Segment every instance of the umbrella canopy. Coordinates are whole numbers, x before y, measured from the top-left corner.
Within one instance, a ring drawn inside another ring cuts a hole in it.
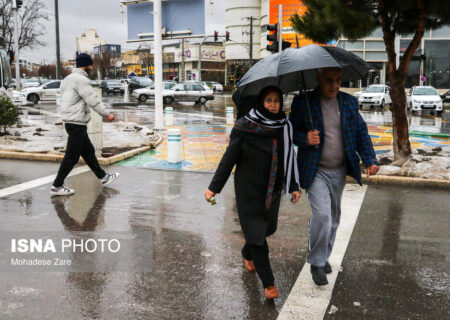
[[[285,93],[296,91],[300,89],[314,89],[318,84],[316,78],[317,68],[337,67],[342,69],[342,81],[357,80],[363,78],[372,67],[362,59],[354,54],[338,47],[325,47],[317,45],[309,45],[301,48],[289,48],[279,53],[271,55],[262,59],[253,66],[242,78],[237,89],[241,97],[258,95],[262,89],[270,85],[276,85]],[[306,83],[302,83],[302,76],[304,77]]]

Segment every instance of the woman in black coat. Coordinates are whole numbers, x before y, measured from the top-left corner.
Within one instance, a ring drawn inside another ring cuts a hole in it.
[[[216,193],[220,193],[236,164],[235,179],[235,191],[239,220],[245,239],[245,244],[242,250],[245,268],[249,271],[256,271],[263,284],[266,299],[278,298],[278,292],[274,285],[274,279],[269,259],[269,252],[266,237],[276,232],[281,193],[289,191],[292,195],[291,201],[296,204],[300,197],[297,165],[292,140],[292,126],[283,110],[282,92],[276,87],[271,86],[262,90],[259,96],[257,106],[251,109],[247,115],[237,120],[231,132],[229,145],[221,160],[209,187],[205,192],[205,197],[208,202]]]

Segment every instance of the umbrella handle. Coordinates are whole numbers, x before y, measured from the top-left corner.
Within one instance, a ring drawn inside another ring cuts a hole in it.
[[[314,125],[313,121],[310,107],[309,103],[309,99],[307,94],[306,89],[304,77],[304,75],[303,71],[301,71],[301,75],[302,81],[303,92],[305,96],[308,113],[311,126],[311,129],[314,130]],[[314,148],[319,148],[319,145],[315,145]]]

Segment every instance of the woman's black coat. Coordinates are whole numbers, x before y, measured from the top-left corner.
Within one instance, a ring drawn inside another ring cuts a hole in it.
[[[238,213],[241,226],[246,242],[253,245],[263,245],[265,238],[276,231],[281,194],[282,185],[281,170],[277,170],[277,177],[271,207],[267,210],[265,204],[266,197],[272,160],[272,150],[274,135],[266,135],[244,132],[233,128],[230,137],[230,142],[223,156],[210,185],[209,190],[219,194],[229,177],[234,166],[236,163],[235,179],[235,190]],[[299,190],[298,186],[295,182],[294,174],[292,174],[290,192]],[[282,162],[279,155],[278,163]]]

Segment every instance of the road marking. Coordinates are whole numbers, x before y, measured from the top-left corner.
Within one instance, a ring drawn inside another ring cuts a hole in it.
[[[366,192],[367,186],[360,187],[353,184],[347,184],[344,190],[341,209],[342,209],[340,225],[337,231],[336,238],[332,254],[329,261],[333,269],[333,273],[327,275],[329,285],[318,287],[313,282],[310,271],[310,266],[306,261],[299,275],[278,317],[278,320],[286,320],[303,319],[313,320],[323,319],[331,299],[338,272],[340,269],[344,256]]]
[[[9,187],[0,190],[0,198],[4,197],[20,192],[40,186],[48,183],[53,182],[57,175],[55,174],[40,178],[19,184]],[[75,168],[68,176],[73,176],[79,174],[89,171],[89,167],[85,165],[80,167]]]

